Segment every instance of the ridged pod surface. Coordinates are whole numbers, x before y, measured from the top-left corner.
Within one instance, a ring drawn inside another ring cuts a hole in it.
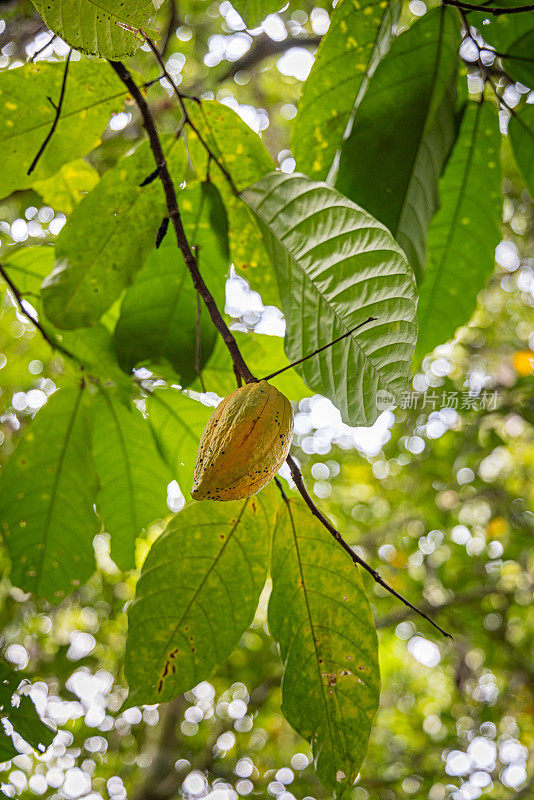
[[[266,381],[248,384],[229,394],[217,407],[208,422],[200,440],[191,495],[195,500],[214,500],[227,501],[245,498],[260,491],[274,476],[287,457],[293,436],[293,415],[291,405],[287,398]]]

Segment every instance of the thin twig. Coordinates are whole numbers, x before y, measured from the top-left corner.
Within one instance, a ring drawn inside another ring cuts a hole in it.
[[[127,68],[121,62],[109,61],[110,65],[127,88],[139,109],[149,138],[150,144],[156,163],[160,170],[158,176],[163,185],[168,212],[174,228],[178,245],[191,276],[196,290],[200,295],[205,304],[213,323],[223,339],[231,355],[234,367],[246,382],[252,382],[256,380],[243,358],[240,352],[236,341],[223,318],[214,299],[204,281],[199,270],[197,262],[187,239],[179,210],[175,188],[166,161],[153,116],[146,101]]]
[[[54,102],[50,97],[47,98],[55,110],[55,117],[51,127],[29,168],[26,173],[29,175],[33,172],[50,141],[56,129],[60,117],[64,99],[70,59],[73,51],[71,47],[68,54],[65,64],[63,77],[59,99],[57,105]]]
[[[362,322],[344,334],[327,344],[317,349],[311,353],[299,359],[275,372],[270,374],[261,380],[269,380],[278,375],[294,367],[334,345],[350,335],[363,326],[377,319],[373,317],[369,317],[363,322]]]
[[[80,363],[78,359],[50,336],[35,316],[26,310],[22,294],[5,270],[4,266],[0,264],[0,274],[11,291],[21,312],[29,321],[41,334],[44,339],[52,349],[61,352],[66,356]]]
[[[178,206],[175,188],[167,165],[153,116],[146,101],[127,68],[120,62],[109,61],[111,66],[127,88],[140,111],[156,163],[160,169],[159,176],[164,189],[169,215],[175,230],[178,246],[181,251],[197,292],[205,303],[213,323],[225,342],[231,357],[238,384],[242,378],[248,383],[256,380],[247,365],[232,334],[221,315],[214,299],[201,276],[196,258],[190,246],[184,230]],[[362,559],[355,554],[339,533],[313,503],[306,489],[302,475],[292,457],[288,455],[287,462],[290,467],[292,477],[301,495],[313,514],[348,553],[355,564],[361,566],[373,576],[374,580],[403,603],[426,619],[444,635],[453,638],[449,634],[383,580],[375,570]]]
[[[205,393],[206,389],[202,375],[201,364],[201,309],[202,311],[200,294],[197,294],[196,299],[197,304],[196,319],[196,329],[195,352],[195,370],[203,393]],[[193,248],[198,264],[198,246],[194,246]]]
[[[477,11],[487,13],[495,16],[499,16],[509,14],[524,13],[534,10],[534,4],[522,6],[503,8],[477,5],[472,3],[464,2],[461,0],[442,0],[442,4],[445,6],[452,6],[467,11]]]
[[[163,75],[167,80],[171,86],[178,100],[185,122],[195,134],[211,159],[215,162],[223,174],[230,186],[234,194],[238,194],[232,178],[228,171],[217,157],[200,132],[198,128],[191,118],[185,104],[185,100],[195,101],[201,108],[201,102],[199,98],[182,93],[179,89],[176,83],[166,68],[165,64],[159,52],[154,43],[149,37],[145,36],[146,41],[154,55],[162,71]]]
[[[53,43],[57,36],[57,34],[53,34],[46,44],[39,48],[32,56],[29,60],[30,63],[34,62],[37,57]]]
[[[445,636],[452,639],[452,635],[447,632],[429,617],[426,613],[415,606],[406,598],[385,582],[376,570],[375,570],[364,560],[354,552],[354,551],[343,538],[340,533],[321,512],[314,503],[309,494],[304,483],[303,476],[291,455],[288,455],[286,461],[289,466],[292,478],[298,490],[311,512],[322,524],[333,537],[350,556],[354,564],[363,567],[373,578],[379,585],[402,602],[416,613],[425,619]]]

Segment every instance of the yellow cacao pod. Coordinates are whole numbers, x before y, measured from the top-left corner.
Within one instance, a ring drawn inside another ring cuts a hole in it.
[[[194,474],[194,483],[190,495],[197,500],[214,500],[227,501],[245,498],[260,491],[274,476],[283,463],[288,454],[293,434],[293,415],[291,405],[287,398],[266,381],[246,385],[234,391],[221,401],[208,422],[200,440]]]

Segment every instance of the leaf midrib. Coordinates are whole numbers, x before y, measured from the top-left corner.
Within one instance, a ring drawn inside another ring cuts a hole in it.
[[[143,683],[145,684],[149,683],[149,688],[152,689],[151,680],[154,675],[157,671],[160,660],[165,654],[172,642],[178,629],[183,622],[211,574],[218,563],[241,521],[249,501],[248,497],[242,507],[238,516],[222,546],[213,561],[180,617],[178,621],[173,628],[172,632],[168,638],[164,648],[161,649],[160,654],[157,659],[154,659],[154,666]],[[135,690],[134,694],[140,691],[141,687]]]
[[[61,475],[68,448],[83,395],[84,386],[80,386],[69,420],[63,443],[60,452],[53,478],[51,491],[43,528],[43,546],[40,552],[37,572],[36,589],[40,594],[40,588],[42,583],[44,563],[47,552],[48,542],[53,511],[59,486],[61,479]]]

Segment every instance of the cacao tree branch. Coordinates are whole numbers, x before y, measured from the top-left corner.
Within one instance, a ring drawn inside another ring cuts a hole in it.
[[[198,98],[184,94],[179,89],[176,83],[166,68],[165,64],[160,53],[151,39],[145,35],[144,37],[156,59],[162,71],[162,73],[171,86],[178,100],[183,116],[183,120],[193,131],[208,154],[211,160],[215,162],[223,174],[234,194],[238,196],[238,192],[235,186],[231,175],[210,147],[191,118],[187,110],[185,103],[186,99],[196,102],[201,108],[201,102]]]
[[[263,33],[255,37],[252,45],[249,51],[240,58],[230,64],[226,70],[219,75],[215,74],[214,79],[215,83],[222,83],[227,80],[234,77],[238,72],[250,70],[259,64],[263,60],[272,56],[281,54],[294,47],[317,48],[321,41],[322,36],[313,36],[305,38],[290,36],[281,41],[272,40],[267,34]]]
[[[25,309],[22,294],[6,271],[4,266],[0,263],[0,274],[9,288],[14,297],[21,312],[28,320],[39,332],[52,349],[59,352],[83,366],[77,358],[52,337],[48,333],[38,320],[38,319]]]
[[[493,7],[464,2],[461,0],[442,0],[442,5],[447,6],[452,6],[467,11],[480,11],[495,16],[499,16],[508,14],[525,13],[534,10],[534,4],[505,8]]]
[[[343,538],[341,534],[318,508],[311,498],[304,483],[302,474],[292,456],[288,455],[286,461],[289,466],[292,478],[305,503],[313,514],[340,545],[350,556],[354,564],[360,566],[368,572],[379,585],[402,602],[406,606],[414,612],[425,619],[446,637],[453,639],[452,635],[439,626],[431,617],[398,592],[385,581],[376,570],[371,567],[367,562],[355,553],[353,549]]]
[[[186,236],[180,215],[174,183],[170,174],[151,110],[137,85],[129,72],[122,62],[109,61],[111,66],[129,91],[141,114],[156,164],[159,170],[158,177],[163,186],[169,215],[174,227],[178,244],[197,291],[207,308],[213,323],[221,335],[229,351],[238,383],[240,378],[247,382],[257,381],[247,365],[232,334],[222,316],[200,273],[197,261]],[[315,505],[307,491],[301,472],[292,457],[288,456],[287,461],[296,487],[313,514],[336,540],[349,554],[354,564],[362,567],[372,575],[373,579],[387,591],[428,621],[445,636],[453,638],[428,616],[386,583],[376,571],[355,553],[329,521]]]
[[[111,66],[129,91],[141,114],[156,164],[159,169],[158,177],[163,186],[169,216],[174,228],[178,245],[193,281],[195,289],[201,297],[216,328],[219,332],[229,351],[235,368],[246,382],[254,382],[255,378],[242,357],[234,337],[220,313],[215,301],[201,275],[197,261],[187,239],[180,214],[175,187],[171,177],[152,113],[146,101],[127,68],[121,62],[109,61]]]
[[[72,48],[70,48],[65,63],[63,78],[59,98],[57,105],[50,97],[47,98],[55,110],[55,117],[48,133],[40,147],[36,155],[27,171],[28,176],[33,172],[50,141],[55,131],[58,124],[62,109],[65,93]]]

